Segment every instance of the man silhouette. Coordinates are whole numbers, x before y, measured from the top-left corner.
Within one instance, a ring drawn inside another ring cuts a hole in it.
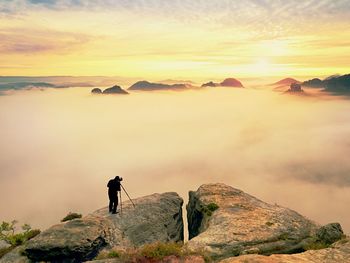
[[[118,199],[118,191],[121,191],[121,185],[120,183],[123,179],[121,177],[117,176],[115,178],[110,180],[107,185],[108,189],[109,203],[109,212],[112,212],[112,214],[116,214],[117,213]]]

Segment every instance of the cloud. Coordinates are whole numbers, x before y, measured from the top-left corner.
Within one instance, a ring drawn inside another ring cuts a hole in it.
[[[349,102],[341,99],[320,99],[279,95],[268,90],[224,90],[191,91],[180,93],[157,93],[135,94],[127,98],[107,97],[91,97],[88,90],[82,88],[70,90],[20,91],[0,101],[0,142],[2,151],[0,155],[0,208],[2,220],[18,219],[41,227],[56,223],[70,210],[86,214],[106,204],[106,181],[118,174],[125,178],[125,185],[132,198],[156,192],[177,191],[186,199],[189,190],[195,189],[201,184],[211,182],[223,182],[245,191],[264,200],[292,208],[321,223],[329,221],[340,221],[348,234],[350,227],[348,205],[350,198],[350,184],[349,179],[350,165],[348,158],[350,147],[349,133],[350,129]]]
[[[15,29],[11,28],[9,29],[0,29],[0,53],[36,54],[41,53],[51,52],[62,53],[66,53],[77,48],[80,48],[88,42],[92,38],[86,35],[77,33],[78,34],[48,30],[34,30],[23,28],[17,28]]]

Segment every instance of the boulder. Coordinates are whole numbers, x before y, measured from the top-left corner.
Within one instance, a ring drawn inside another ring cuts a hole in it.
[[[105,89],[103,92],[103,94],[130,94],[127,91],[123,90],[120,86],[116,85],[110,88]]]
[[[204,249],[211,254],[214,259],[218,259],[245,254],[257,254],[290,253],[305,251],[303,248],[315,235],[318,225],[294,211],[277,205],[272,205],[264,202],[239,190],[223,184],[207,184],[202,186],[196,191],[189,192],[189,201],[187,208],[189,239],[188,246],[192,249]]]
[[[268,256],[258,255],[246,255],[224,259],[218,263],[244,263],[248,262],[257,263],[317,263],[346,263],[350,262],[350,242],[348,238],[340,241],[327,248],[316,250],[309,250],[305,252],[296,254],[286,255],[277,254]]]
[[[183,229],[182,208],[183,200],[175,193],[164,193],[162,194],[155,194],[132,200],[135,204],[135,209],[130,201],[123,202],[122,210],[117,215],[108,213],[108,208],[101,209],[85,217],[57,225],[53,226],[28,242],[26,246],[25,251],[29,259],[36,261],[75,262],[79,262],[93,259],[101,249],[110,247],[117,248],[121,248],[139,246],[157,241],[164,242],[172,241],[173,242],[183,241]]]
[[[23,255],[24,247],[23,245],[15,248],[0,258],[0,263],[14,263],[12,262],[21,263],[31,263],[31,262],[27,257]]]
[[[317,230],[316,235],[316,240],[320,242],[327,245],[333,244],[335,242],[343,238],[344,234],[344,233],[340,224],[338,223],[331,223],[324,226]]]
[[[4,240],[0,240],[0,250],[5,249],[9,249],[7,248],[11,247],[11,245],[5,241]]]
[[[95,88],[91,90],[91,93],[94,94],[102,94],[102,90],[99,88]]]

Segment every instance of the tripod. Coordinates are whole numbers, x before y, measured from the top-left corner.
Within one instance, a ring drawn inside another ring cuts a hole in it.
[[[120,184],[121,187],[129,199],[135,209],[135,205],[134,203],[130,197],[128,193],[122,184]],[[122,213],[122,198],[121,191],[119,191],[120,195],[120,203],[121,215]]]

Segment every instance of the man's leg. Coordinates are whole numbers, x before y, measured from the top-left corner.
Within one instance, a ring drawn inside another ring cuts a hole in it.
[[[118,193],[120,192],[117,192],[117,195],[115,201],[116,211],[117,209],[119,201],[118,198]]]
[[[116,194],[113,199],[113,212],[111,213],[116,214],[118,202],[118,197]]]
[[[111,196],[109,194],[109,212],[112,212],[113,202],[113,200]]]

